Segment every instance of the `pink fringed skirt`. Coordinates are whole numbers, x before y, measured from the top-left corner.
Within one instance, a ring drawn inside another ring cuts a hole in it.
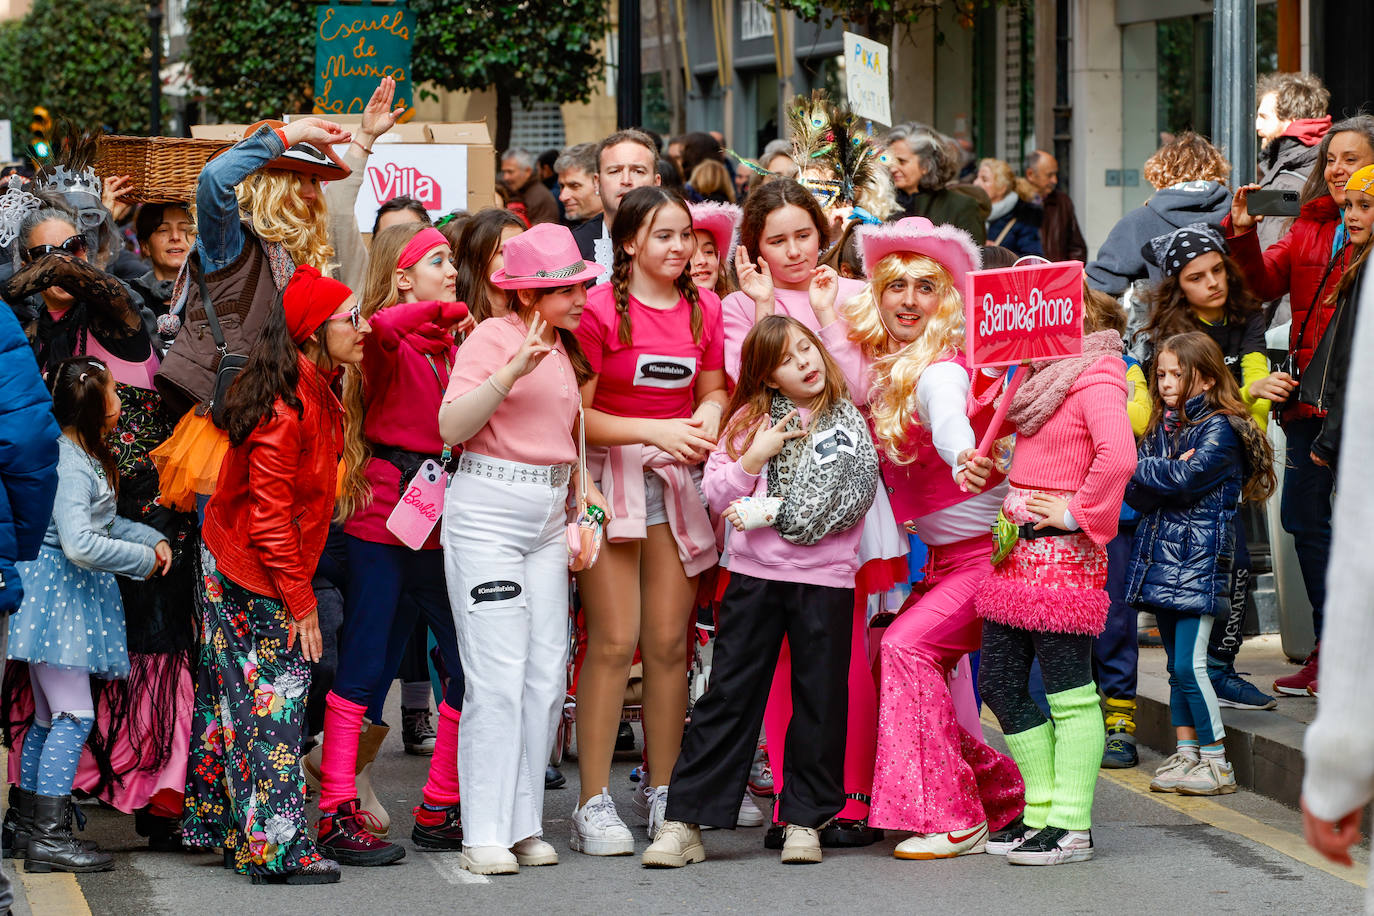
[[[1033,631],[1099,635],[1104,628],[1110,601],[1105,589],[1107,570],[1107,553],[1082,532],[1071,535],[1018,541],[1009,555],[996,565],[982,587],[974,605],[980,617],[1008,626]],[[1016,525],[1041,520],[1026,508],[1026,501],[1038,494],[1069,498],[1071,491],[1025,489],[1012,487],[1004,500],[1003,511]]]

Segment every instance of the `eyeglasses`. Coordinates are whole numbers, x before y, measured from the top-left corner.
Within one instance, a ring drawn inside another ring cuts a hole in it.
[[[78,234],[70,237],[59,245],[40,245],[29,248],[23,252],[23,260],[30,262],[53,253],[60,253],[79,258],[85,256],[88,250],[88,245],[84,236]]]
[[[356,304],[351,309],[335,313],[329,316],[329,320],[348,318],[354,331],[360,330],[362,319],[360,305]]]

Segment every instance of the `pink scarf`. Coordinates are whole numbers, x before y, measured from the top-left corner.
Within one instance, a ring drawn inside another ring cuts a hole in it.
[[[1114,330],[1105,330],[1085,335],[1081,355],[1055,360],[1032,362],[1029,374],[1016,391],[1007,414],[1007,420],[1014,425],[1018,434],[1033,435],[1057,410],[1081,374],[1104,356],[1111,355],[1121,356],[1124,351],[1121,336]]]

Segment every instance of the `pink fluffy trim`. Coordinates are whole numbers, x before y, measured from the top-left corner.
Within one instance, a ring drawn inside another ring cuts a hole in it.
[[[978,616],[1008,626],[1027,630],[1098,636],[1105,626],[1110,600],[1105,590],[1072,587],[1058,588],[993,575],[985,579],[975,603]]]

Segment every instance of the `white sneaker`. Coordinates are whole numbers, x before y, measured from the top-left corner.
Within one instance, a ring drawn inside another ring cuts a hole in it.
[[[975,827],[936,834],[915,834],[898,844],[893,852],[897,859],[911,860],[925,860],[949,858],[985,852],[989,833],[987,822],[983,822]]]
[[[639,817],[647,820],[650,815],[650,809],[654,788],[649,782],[647,770],[641,776],[640,780],[636,787],[632,800],[632,808]]]
[[[1198,762],[1197,758],[1178,753],[1174,753],[1156,771],[1155,777],[1151,780],[1149,788],[1155,792],[1175,792],[1178,785],[1188,773]]]
[[[570,847],[574,850],[589,855],[604,856],[631,855],[635,849],[632,833],[618,815],[614,802],[608,793],[608,789],[603,787],[603,791],[573,811]]]
[[[705,854],[698,826],[676,821],[667,821],[662,824],[655,840],[646,850],[642,857],[642,865],[646,867],[670,867],[675,868],[704,861]]]
[[[822,862],[822,853],[818,829],[789,824],[785,827],[783,845],[781,853],[781,862],[785,864],[813,864]]]
[[[1179,795],[1200,796],[1209,796],[1234,793],[1237,787],[1233,767],[1223,759],[1204,757],[1195,764],[1177,784],[1176,789]]]
[[[1009,862],[1014,865],[1050,866],[1090,860],[1094,853],[1091,831],[1079,831],[1053,827],[1046,827],[1006,854]]]
[[[498,846],[479,846],[475,847],[463,846],[459,865],[473,874],[482,875],[516,874],[519,870],[519,863],[512,851]]]
[[[538,836],[530,836],[516,843],[511,850],[520,866],[539,866],[558,865],[559,857],[555,848]]]
[[[767,816],[760,810],[751,797],[750,793],[746,790],[741,802],[736,823],[738,827],[755,827],[762,826],[765,822]]]
[[[659,786],[653,789],[650,797],[647,818],[647,831],[648,837],[651,842],[656,839],[658,831],[666,821],[666,808],[669,786]]]

